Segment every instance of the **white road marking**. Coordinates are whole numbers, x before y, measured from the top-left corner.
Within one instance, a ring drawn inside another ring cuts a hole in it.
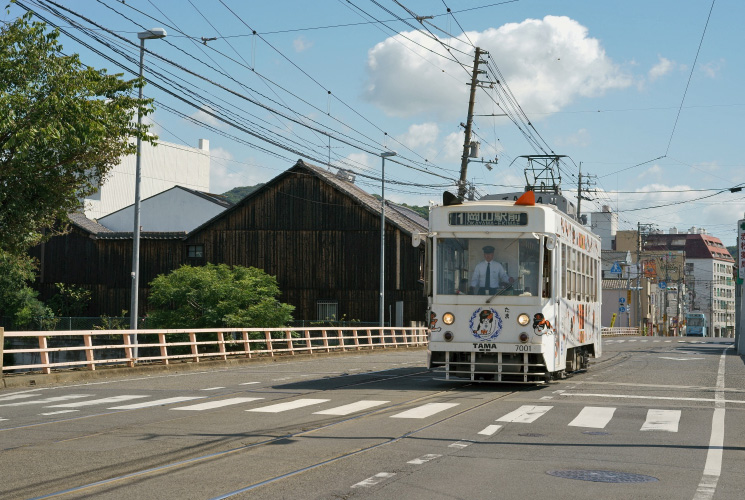
[[[715,397],[715,407],[712,419],[712,428],[710,439],[709,447],[702,477],[693,500],[710,500],[714,495],[721,472],[725,423],[724,377],[725,371],[725,358],[728,347],[723,352],[720,359],[717,377],[717,383]]]
[[[48,403],[68,400],[73,399],[78,399],[87,397],[91,397],[93,395],[73,394],[72,395],[58,396],[41,399],[42,400],[24,401],[4,404],[0,404],[0,407],[17,406],[21,406],[37,404],[44,404]]]
[[[428,454],[421,457],[407,462],[407,463],[416,465],[420,465],[440,457],[442,456],[438,454]]]
[[[661,359],[674,360],[679,361],[698,360],[705,359],[703,358],[685,358],[667,357],[658,357]]]
[[[257,384],[261,383],[257,381],[255,382],[249,382],[238,384],[241,385],[250,385]]]
[[[176,403],[197,399],[201,399],[203,397],[173,397],[169,398],[151,401],[126,405],[111,407],[107,409],[125,410],[134,409],[138,409],[169,404]]]
[[[500,422],[532,423],[554,407],[552,406],[540,406],[524,405],[516,410],[505,415],[496,421]]]
[[[254,412],[277,413],[312,405],[328,402],[328,399],[299,399],[296,400],[253,409],[245,410],[247,411]]]
[[[77,412],[81,410],[74,410],[70,409],[72,410],[62,410],[53,412],[41,413],[38,415],[47,416],[68,413]]]
[[[339,415],[341,416],[364,410],[390,402],[388,401],[363,400],[358,402],[349,404],[326,410],[315,412],[313,414],[330,415]]]
[[[211,401],[187,406],[172,408],[170,409],[173,410],[200,411],[228,406],[253,401],[264,399],[265,398],[247,397],[237,397],[215,401]]]
[[[586,406],[582,410],[573,421],[568,424],[570,426],[592,428],[596,428],[601,429],[605,427],[612,418],[616,409],[612,407],[596,407]]]
[[[474,443],[470,441],[459,441],[449,445],[450,448],[457,448],[461,449],[469,446]]]
[[[563,396],[578,396],[595,397],[614,398],[637,399],[669,400],[680,401],[698,401],[713,402],[717,399],[709,398],[700,398],[678,397],[654,396],[632,395],[606,394],[575,393],[564,393]],[[745,404],[745,400],[722,400],[726,403]]]
[[[550,400],[554,398],[553,396],[544,396],[539,399],[543,400]]]
[[[218,387],[214,387],[201,389],[203,391],[212,391],[221,389],[225,389],[225,387],[219,386]]]
[[[391,418],[414,419],[420,419],[428,417],[440,412],[454,407],[459,405],[459,403],[430,403],[411,409],[395,415],[392,415]]]
[[[356,484],[351,486],[351,488],[358,488],[363,487],[365,488],[374,486],[378,484],[384,480],[395,476],[395,473],[382,472],[375,475]]]
[[[489,425],[481,431],[478,434],[490,436],[497,432],[502,426],[500,425]]]
[[[650,409],[647,413],[647,418],[640,430],[643,431],[655,431],[678,432],[679,421],[681,416],[681,410],[666,410]]]
[[[1,397],[0,398],[0,402],[10,401],[11,400],[28,398],[36,396],[39,394],[19,393],[17,394]]]
[[[143,398],[148,397],[147,395],[120,395],[122,396],[117,396],[94,400],[83,401],[79,402],[54,405],[46,406],[49,408],[71,408],[101,404],[115,403],[128,400]]]

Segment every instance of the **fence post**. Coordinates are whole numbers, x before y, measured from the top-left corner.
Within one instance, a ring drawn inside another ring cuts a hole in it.
[[[222,332],[218,332],[217,336],[218,348],[220,355],[221,353],[220,359],[225,360],[227,360],[226,350],[225,346],[224,333]]]
[[[193,355],[193,361],[196,362],[200,362],[199,358],[198,347],[196,343],[196,334],[193,332],[189,332],[189,337],[191,346],[191,350]]]
[[[250,344],[249,339],[249,333],[246,329],[242,331],[242,336],[244,344],[244,351],[246,351],[246,356],[247,358],[251,358]]]
[[[51,374],[51,369],[49,366],[49,357],[47,341],[46,336],[40,335],[38,339],[40,351],[40,360],[42,367],[42,373],[47,374]]]
[[[3,378],[3,367],[4,347],[4,328],[0,326],[0,379]]]
[[[130,334],[125,332],[122,336],[123,338],[123,342],[125,354],[125,357],[128,359],[127,364],[128,367],[134,367],[135,362],[134,362],[132,349],[130,341]]]
[[[87,366],[91,371],[95,371],[94,354],[93,354],[91,334],[86,334],[83,336],[84,344],[86,347],[85,351],[86,359],[88,362]]]
[[[266,348],[269,352],[271,357],[274,357],[273,346],[271,334],[271,331],[265,329]]]
[[[158,341],[160,350],[160,354],[162,358],[162,362],[165,366],[169,364],[166,342],[166,337],[165,333],[158,333]]]

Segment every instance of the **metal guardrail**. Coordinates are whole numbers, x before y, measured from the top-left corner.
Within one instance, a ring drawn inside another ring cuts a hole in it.
[[[602,337],[627,336],[634,336],[639,335],[639,331],[638,327],[616,327],[612,328],[608,327],[602,327],[601,333]]]
[[[0,342],[0,359],[5,355],[5,366],[0,360],[0,373],[14,371],[40,371],[48,375],[53,368],[83,367],[94,371],[97,365],[125,365],[131,367],[138,363],[158,363],[167,365],[171,362],[185,360],[195,362],[208,358],[226,360],[230,357],[255,357],[338,351],[424,346],[428,343],[427,329],[423,327],[389,328],[372,327],[302,328],[287,327],[274,329],[244,328],[157,330],[103,330],[16,332],[4,332],[5,342]]]

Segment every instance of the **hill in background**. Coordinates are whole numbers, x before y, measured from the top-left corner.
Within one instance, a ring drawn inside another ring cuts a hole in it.
[[[238,202],[256,190],[264,186],[264,182],[253,186],[236,187],[222,194],[227,200],[234,204]]]

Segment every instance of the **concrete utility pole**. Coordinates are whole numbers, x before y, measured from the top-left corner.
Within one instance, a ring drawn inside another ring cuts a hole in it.
[[[458,187],[458,199],[462,201],[465,199],[467,190],[466,185],[467,168],[469,159],[472,126],[473,122],[473,116],[475,101],[475,94],[478,83],[478,75],[486,72],[478,69],[479,64],[486,62],[481,60],[481,55],[489,53],[476,46],[475,53],[473,70],[470,88],[470,92],[468,112],[465,127],[465,135],[459,182]]]

